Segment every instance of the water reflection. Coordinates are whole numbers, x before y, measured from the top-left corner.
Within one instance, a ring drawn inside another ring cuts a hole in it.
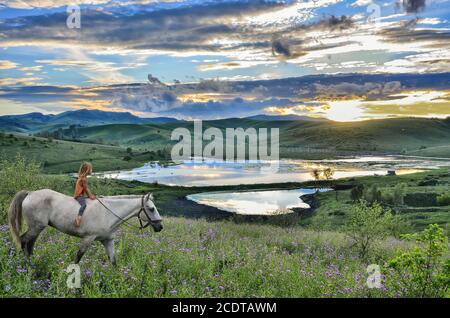
[[[296,189],[292,190],[261,191],[243,192],[210,192],[195,194],[187,196],[188,199],[198,203],[215,207],[222,210],[239,214],[252,215],[269,215],[291,213],[294,207],[308,208],[309,206],[300,199],[301,195],[313,193],[317,190],[314,189]]]
[[[397,174],[412,173],[417,171],[445,166],[450,166],[450,160],[442,160],[419,158],[406,158],[386,156],[387,157],[357,157],[345,159],[329,160],[280,160],[277,174],[261,167],[268,167],[267,162],[256,161],[244,163],[220,161],[188,161],[178,165],[161,166],[157,163],[149,163],[140,168],[127,171],[112,172],[100,175],[107,177],[128,180],[136,180],[149,183],[157,182],[162,184],[188,186],[203,186],[274,183],[291,182],[300,182],[314,179],[311,172],[315,169],[323,170],[329,168],[333,170],[333,179],[348,177],[375,175],[385,175],[388,170],[395,170]]]

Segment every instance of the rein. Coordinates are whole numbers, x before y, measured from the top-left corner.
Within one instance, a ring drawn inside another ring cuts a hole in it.
[[[128,223],[128,220],[121,217],[114,212],[104,204],[101,200],[96,197],[96,199],[105,209],[123,222],[123,224],[133,228],[136,228],[141,230],[147,227],[151,224],[151,219],[147,213],[146,209],[145,208],[145,202],[144,204],[145,195],[143,195],[141,199],[141,207],[137,214],[138,220],[139,218],[140,227]],[[140,215],[141,212],[145,212],[144,213],[149,221],[144,225],[143,224]]]

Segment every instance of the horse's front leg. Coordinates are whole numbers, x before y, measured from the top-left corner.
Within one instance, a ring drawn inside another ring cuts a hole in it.
[[[93,236],[87,236],[82,239],[81,245],[77,253],[75,260],[75,264],[78,264],[85,253],[86,251],[95,239],[97,237]]]
[[[103,240],[101,241],[105,248],[107,254],[110,261],[114,266],[116,265],[116,261],[114,253],[114,239],[109,239]]]

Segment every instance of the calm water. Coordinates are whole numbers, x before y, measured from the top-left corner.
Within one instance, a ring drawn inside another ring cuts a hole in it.
[[[333,178],[373,175],[385,175],[388,170],[394,169],[399,174],[411,173],[426,169],[430,169],[445,166],[450,166],[450,160],[437,160],[421,158],[393,157],[357,157],[345,159],[329,160],[280,160],[278,172],[275,173],[267,169],[268,164],[261,162],[251,162],[243,163],[222,161],[218,162],[208,161],[187,161],[181,164],[163,167],[156,163],[150,163],[132,170],[106,173],[101,175],[106,177],[127,180],[136,180],[150,183],[157,182],[161,184],[188,186],[206,186],[269,183],[294,182],[300,182],[314,179],[311,173],[313,169],[319,169],[332,168],[334,172]]]
[[[187,198],[198,203],[215,207],[222,210],[239,214],[252,215],[269,215],[291,213],[291,208],[298,207],[308,208],[309,206],[300,199],[301,195],[313,193],[317,190],[314,189],[297,189],[293,190],[260,191],[244,192],[211,192],[189,195]]]
[[[330,167],[334,173],[333,178],[373,175],[385,175],[388,170],[395,170],[397,174],[403,174],[441,167],[450,166],[450,159],[436,159],[386,156],[382,157],[366,156],[332,160],[280,160],[278,172],[267,170],[268,164],[264,162],[249,162],[243,163],[219,161],[187,161],[182,164],[164,167],[156,163],[149,163],[140,168],[127,171],[111,172],[102,175],[105,177],[139,181],[151,183],[156,182],[161,184],[189,186],[206,186],[290,182],[299,182],[315,179],[311,173],[314,169],[323,170]],[[196,202],[238,214],[255,215],[272,215],[292,212],[291,207],[309,207],[299,197],[304,194],[313,193],[315,189],[296,189],[290,190],[239,192],[211,192],[189,195],[187,198]]]

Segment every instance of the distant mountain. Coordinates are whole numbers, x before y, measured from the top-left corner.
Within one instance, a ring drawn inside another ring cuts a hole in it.
[[[89,126],[93,126],[113,124],[158,124],[173,123],[179,120],[167,117],[143,118],[139,117],[127,112],[111,112],[96,110],[80,109],[82,110],[69,111],[54,115],[50,114],[46,115],[37,112],[20,115],[14,115],[0,116],[0,122],[1,126],[0,130],[6,131],[27,132],[34,132],[44,130],[55,130],[61,128],[66,128],[71,125]]]
[[[300,120],[307,121],[328,121],[327,119],[323,118],[316,118],[308,116],[290,115],[269,115],[259,114],[261,115],[256,115],[248,117],[245,118],[248,119],[262,121],[296,121]]]

